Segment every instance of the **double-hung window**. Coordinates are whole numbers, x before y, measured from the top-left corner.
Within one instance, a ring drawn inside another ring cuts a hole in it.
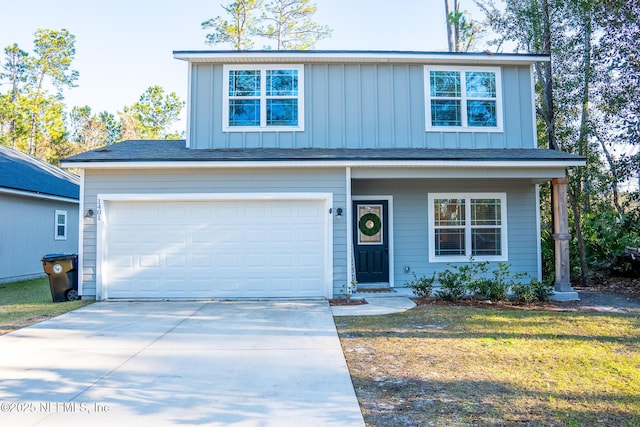
[[[501,77],[500,68],[492,67],[477,67],[469,68],[425,66],[426,110],[426,125],[428,131],[441,131],[445,130],[462,131],[489,131],[498,132],[502,131],[502,110]]]
[[[54,240],[67,240],[67,211],[59,210],[55,210],[54,223]]]
[[[230,65],[224,67],[223,126],[224,131],[263,131],[267,130],[294,131],[304,131],[303,99],[304,75],[303,65]]]
[[[433,193],[428,196],[429,210],[429,262],[445,262],[466,261],[471,257],[480,261],[507,261],[507,255],[506,195],[502,193],[471,193],[467,194],[455,193]]]

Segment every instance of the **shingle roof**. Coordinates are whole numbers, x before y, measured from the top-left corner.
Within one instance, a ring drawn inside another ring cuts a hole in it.
[[[73,163],[128,162],[174,162],[205,161],[228,162],[253,161],[386,161],[394,160],[423,161],[544,161],[553,162],[584,161],[584,158],[559,151],[543,149],[436,149],[414,148],[257,148],[235,149],[187,149],[184,140],[131,140],[89,151],[63,160],[66,165],[73,167]]]
[[[55,166],[6,146],[0,146],[0,186],[9,189],[30,192],[34,193],[75,199],[79,199],[79,178],[74,175]]]

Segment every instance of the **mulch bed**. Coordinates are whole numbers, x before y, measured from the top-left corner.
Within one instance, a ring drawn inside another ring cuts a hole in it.
[[[618,304],[606,295],[621,296],[627,298],[627,300],[640,304],[640,279],[630,278],[608,278],[596,281],[590,287],[576,288],[579,290],[597,292],[596,301],[567,301],[563,302],[555,301],[528,303],[528,304],[510,301],[495,302],[491,301],[474,299],[467,299],[453,302],[435,298],[426,297],[413,299],[417,305],[452,306],[461,306],[482,308],[550,311],[589,311],[593,308],[589,307],[595,302],[599,305],[610,305],[615,306]]]
[[[352,299],[341,298],[337,299],[329,299],[329,302],[330,306],[342,306],[359,305],[368,304],[367,300],[361,299]]]
[[[392,293],[394,289],[390,288],[359,288],[357,292],[360,293]]]
[[[425,305],[442,306],[460,306],[481,308],[502,309],[538,310],[557,311],[561,311],[573,308],[574,302],[558,302],[554,301],[530,303],[528,304],[510,301],[501,301],[497,302],[486,300],[481,300],[472,298],[456,301],[449,301],[438,298],[426,297],[412,299],[419,306]]]
[[[425,297],[421,298],[412,298],[417,305],[432,305],[437,306],[452,305],[483,308],[504,309],[536,310],[559,311],[571,311],[580,310],[583,302],[579,301],[561,302],[554,301],[544,302],[539,302],[527,304],[510,301],[496,302],[484,300],[472,299],[451,302],[436,298]],[[577,289],[599,292],[606,294],[610,294],[619,295],[640,302],[640,279],[632,278],[618,278],[617,277],[598,280],[588,287]],[[367,300],[359,298],[355,299],[338,298],[329,300],[330,306],[346,306],[367,304]],[[380,289],[359,289],[358,294],[391,292],[390,288],[382,288]]]

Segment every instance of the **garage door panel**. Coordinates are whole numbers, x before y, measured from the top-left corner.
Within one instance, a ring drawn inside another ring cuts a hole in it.
[[[141,255],[140,258],[140,267],[145,268],[156,268],[160,266],[160,256],[155,254],[151,254],[153,255]]]
[[[179,298],[324,296],[324,267],[325,249],[324,201],[213,201],[191,202],[110,202],[105,212],[107,221],[103,283],[109,298]]]
[[[169,268],[180,268],[180,269],[184,268],[188,266],[187,257],[184,255],[170,255],[165,258],[166,266]]]

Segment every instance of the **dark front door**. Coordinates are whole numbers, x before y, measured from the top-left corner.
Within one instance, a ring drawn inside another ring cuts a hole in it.
[[[388,228],[388,201],[353,201],[354,233],[353,237],[355,257],[356,278],[359,283],[389,283]]]

